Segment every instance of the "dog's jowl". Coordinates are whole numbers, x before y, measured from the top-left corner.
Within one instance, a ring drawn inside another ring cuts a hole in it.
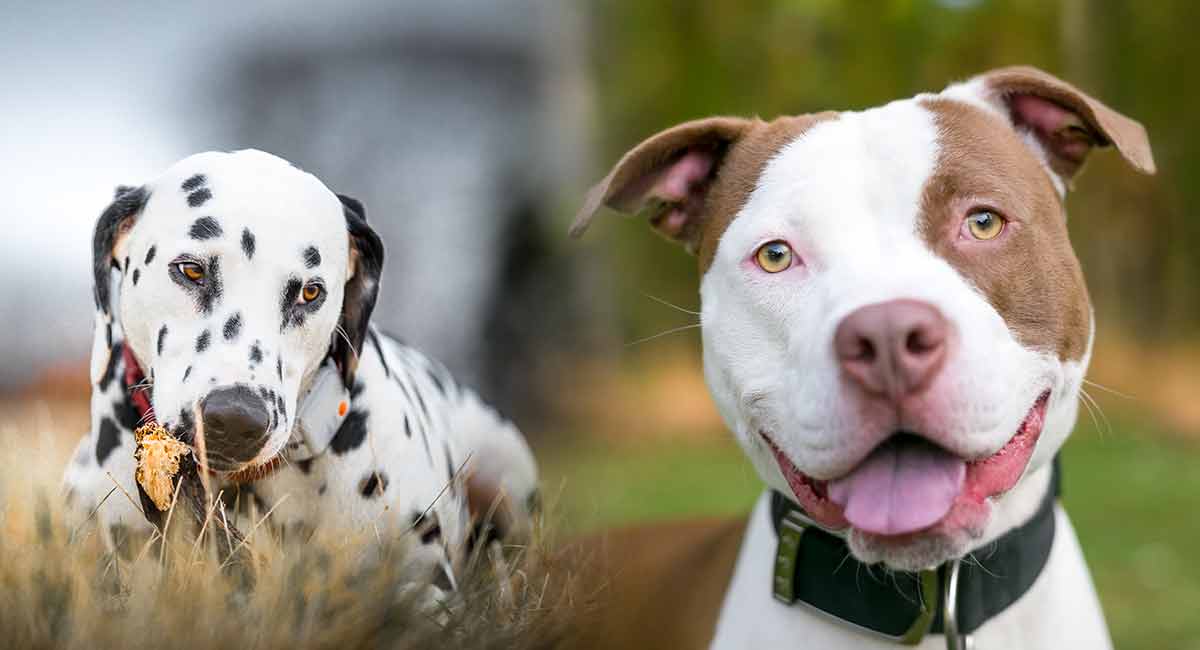
[[[705,374],[719,411],[769,488],[746,523],[614,533],[609,546],[695,542],[691,550],[657,551],[652,560],[631,550],[610,550],[615,587],[607,623],[594,628],[613,645],[656,639],[655,647],[893,647],[898,640],[928,648],[1104,648],[1111,642],[1070,522],[1057,503],[1058,451],[1073,426],[1095,327],[1084,279],[1068,238],[1065,199],[1077,173],[1092,149],[1111,146],[1139,172],[1154,172],[1151,150],[1142,126],[1057,78],[1031,68],[1007,68],[928,94],[859,112],[833,112],[762,120],[719,117],[685,123],[653,136],[627,153],[588,197],[573,231],[580,234],[602,206],[647,217],[656,230],[698,255]]]
[[[333,193],[317,178],[274,156],[256,151],[192,155],[142,187],[121,187],[97,223],[94,239],[96,326],[92,360],[92,432],[84,437],[65,477],[72,504],[84,518],[104,499],[95,516],[102,529],[148,527],[143,515],[127,498],[103,499],[117,485],[134,495],[134,428],[153,419],[200,452],[220,486],[248,485],[276,524],[312,530],[329,525],[411,539],[414,549],[405,556],[418,576],[435,568],[453,572],[470,534],[472,513],[487,513],[497,501],[500,533],[521,529],[528,519],[524,507],[536,486],[535,462],[518,430],[466,389],[456,384],[441,365],[374,329],[369,320],[378,296],[384,250],[359,201]],[[414,530],[414,518],[436,523],[436,536]]]

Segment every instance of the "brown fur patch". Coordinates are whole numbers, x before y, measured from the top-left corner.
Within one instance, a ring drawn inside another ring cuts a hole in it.
[[[940,156],[923,192],[919,229],[928,246],[979,289],[1004,319],[1016,338],[1025,346],[1054,353],[1062,360],[1079,360],[1085,353],[1090,330],[1089,300],[1081,269],[1069,241],[1064,208],[1047,172],[1016,131],[991,114],[966,103],[942,98],[921,101],[933,113],[939,132]],[[1010,221],[1000,239],[994,242],[958,242],[959,229],[968,212],[976,206],[988,207]]]
[[[578,617],[567,648],[643,648],[700,649],[709,647],[736,561],[747,522],[745,516],[733,519],[706,520],[642,526],[602,533],[582,541],[580,545],[589,566],[584,579],[598,592],[596,609]]]
[[[697,253],[701,277],[711,265],[721,238],[728,226],[739,213],[755,188],[766,164],[788,144],[794,141],[815,124],[837,118],[837,112],[824,112],[815,114],[779,117],[768,123],[758,122],[730,147],[724,158],[708,196]]]

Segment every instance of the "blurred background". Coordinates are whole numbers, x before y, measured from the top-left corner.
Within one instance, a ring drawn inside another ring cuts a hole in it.
[[[376,321],[441,359],[522,425],[541,457],[551,503],[566,525],[579,531],[640,519],[746,512],[761,488],[712,408],[700,373],[699,338],[686,311],[698,308],[695,261],[632,220],[604,220],[580,243],[563,234],[583,192],[628,147],[675,122],[716,113],[763,116],[869,106],[932,89],[996,66],[1028,62],[1067,79],[1148,127],[1160,172],[1150,179],[1129,172],[1114,153],[1095,154],[1068,202],[1071,232],[1091,289],[1099,327],[1090,378],[1099,384],[1066,451],[1065,494],[1120,648],[1200,648],[1200,564],[1189,558],[1200,530],[1200,214],[1199,88],[1191,79],[1200,4],[1188,1],[1080,0],[891,0],[869,3],[828,0],[606,1],[458,0],[384,2],[232,3],[6,3],[0,27],[0,213],[0,314],[0,439],[64,453],[86,429],[87,355],[91,324],[90,228],[116,185],[146,181],[179,158],[201,150],[260,147],[289,159],[363,202],[390,249]]]

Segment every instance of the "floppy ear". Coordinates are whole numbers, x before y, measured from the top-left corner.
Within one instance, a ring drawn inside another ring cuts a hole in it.
[[[118,335],[113,329],[120,328],[113,313],[115,299],[112,269],[119,268],[118,252],[124,237],[132,227],[150,195],[144,187],[118,186],[114,192],[114,200],[102,213],[96,223],[93,236],[93,295],[96,308],[96,313],[91,366],[92,382],[99,382],[110,362],[114,337]]]
[[[339,324],[349,341],[335,332],[331,349],[331,354],[336,362],[345,387],[349,389],[353,383],[358,361],[368,329],[370,318],[377,298],[380,277],[384,260],[384,249],[381,239],[367,223],[364,208],[358,200],[342,195],[337,195],[343,207],[350,244],[350,271],[346,282],[342,309]]]
[[[1059,182],[1060,189],[1065,191],[1093,148],[1114,146],[1127,162],[1142,173],[1153,174],[1156,170],[1150,145],[1144,127],[1139,123],[1121,114],[1062,80],[1033,67],[1017,66],[987,72],[966,85],[971,88],[986,102],[1001,111],[1018,131],[1030,135],[1025,139],[1040,155]]]
[[[578,237],[586,230],[596,212],[604,205],[627,214],[644,214],[654,228],[668,239],[681,243],[693,254],[698,248],[708,192],[730,146],[738,140],[756,123],[752,120],[730,117],[712,117],[681,124],[652,136],[625,154],[605,178],[590,190],[570,230],[570,236]]]

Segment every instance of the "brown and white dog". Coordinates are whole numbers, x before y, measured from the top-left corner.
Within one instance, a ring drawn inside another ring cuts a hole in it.
[[[656,230],[698,255],[705,375],[720,412],[776,499],[765,493],[748,519],[618,531],[604,537],[609,602],[589,629],[607,647],[823,648],[895,646],[872,626],[871,602],[819,603],[843,579],[853,589],[915,575],[919,592],[917,633],[895,636],[923,648],[958,647],[967,633],[973,648],[1106,648],[1112,644],[1072,526],[1055,502],[1055,455],[1072,428],[1095,329],[1087,289],[1068,237],[1064,195],[1092,147],[1113,146],[1137,171],[1155,172],[1144,128],[1057,78],[1029,67],[999,69],[945,89],[858,112],[831,112],[763,120],[719,117],[688,122],[659,133],[630,150],[588,197],[571,232],[579,236],[602,206],[645,215]],[[1000,581],[1025,571],[1029,578],[1007,599],[978,580],[967,595],[957,585],[960,558]],[[813,565],[818,550],[785,546],[819,534],[843,546],[827,566]],[[815,579],[815,595],[805,607],[790,592]],[[973,598],[984,603],[973,624],[961,621]],[[936,578],[931,591],[920,591],[921,575]]]

